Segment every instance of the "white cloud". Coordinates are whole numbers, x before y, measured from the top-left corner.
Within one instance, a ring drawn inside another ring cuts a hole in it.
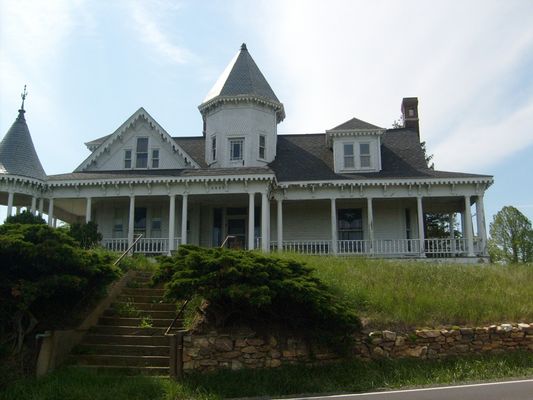
[[[132,15],[139,38],[143,42],[166,60],[172,63],[179,64],[185,64],[194,59],[192,52],[188,50],[185,46],[181,46],[175,43],[172,38],[167,35],[164,30],[165,20],[180,10],[180,4],[175,2],[169,1],[154,0],[150,1],[137,1],[125,3]]]
[[[279,1],[264,1],[260,10],[248,7],[250,25],[262,24],[261,39],[268,55],[266,65],[261,65],[279,98],[286,104],[287,118],[280,131],[297,133],[324,131],[354,116],[388,128],[399,115],[402,97],[419,96],[422,140],[427,140],[429,151],[435,154],[437,168],[470,170],[496,163],[533,142],[533,133],[529,126],[533,116],[533,87],[521,87],[524,96],[519,99],[513,91],[520,75],[533,61],[533,27],[529,18],[533,13],[533,2],[510,1],[504,4],[494,1],[447,2],[441,3],[422,1]]]

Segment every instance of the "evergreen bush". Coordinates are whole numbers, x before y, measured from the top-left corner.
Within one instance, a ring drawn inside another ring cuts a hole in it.
[[[43,224],[28,225],[24,224],[5,224],[0,227],[0,334],[4,340],[15,342],[15,347],[20,349],[24,335],[30,332],[32,327],[39,321],[43,329],[57,328],[54,323],[68,318],[72,312],[102,293],[106,285],[117,278],[121,272],[112,263],[112,257],[105,253],[81,249],[78,243],[63,230],[55,229]]]
[[[244,322],[254,326],[279,326],[300,334],[311,340],[333,344],[346,343],[354,332],[360,328],[360,321],[351,307],[338,298],[317,278],[313,274],[313,270],[303,264],[293,260],[264,255],[259,253],[224,249],[205,249],[188,245],[182,245],[173,257],[160,257],[160,267],[155,280],[166,282],[166,297],[179,301],[199,296],[206,300],[208,305],[205,310],[207,320],[217,326],[225,326]]]
[[[71,224],[68,231],[71,236],[78,241],[83,248],[88,249],[97,246],[102,239],[102,234],[98,232],[98,226],[94,221],[90,221],[86,223],[75,223]]]

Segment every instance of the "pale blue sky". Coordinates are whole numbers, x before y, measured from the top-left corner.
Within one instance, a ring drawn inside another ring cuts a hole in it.
[[[142,105],[172,136],[201,135],[201,116],[196,108],[244,41],[287,111],[287,118],[279,127],[279,133],[322,132],[354,116],[387,128],[398,116],[402,97],[419,96],[421,136],[435,156],[436,169],[493,174],[496,182],[485,195],[488,221],[503,205],[514,205],[533,220],[533,2],[529,0],[487,1],[319,1],[270,0],[266,1],[196,1],[0,0],[0,136],[5,134],[16,117],[23,85],[28,84],[27,119],[39,157],[48,175],[72,171],[89,153],[82,143],[110,133]]]

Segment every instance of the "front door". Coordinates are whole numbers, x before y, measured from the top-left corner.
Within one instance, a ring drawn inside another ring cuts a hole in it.
[[[246,243],[246,218],[242,217],[228,217],[227,222],[227,235],[231,236],[227,242],[229,248],[240,249],[245,249]]]

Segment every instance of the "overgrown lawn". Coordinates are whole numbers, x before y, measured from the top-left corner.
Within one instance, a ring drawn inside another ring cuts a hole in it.
[[[474,325],[504,322],[533,322],[533,265],[473,265],[439,264],[427,262],[376,260],[351,257],[326,257],[285,254],[281,257],[290,257],[306,263],[316,269],[317,276],[333,288],[342,297],[348,300],[363,319],[367,319],[371,326],[384,328],[437,326],[448,325]]]

